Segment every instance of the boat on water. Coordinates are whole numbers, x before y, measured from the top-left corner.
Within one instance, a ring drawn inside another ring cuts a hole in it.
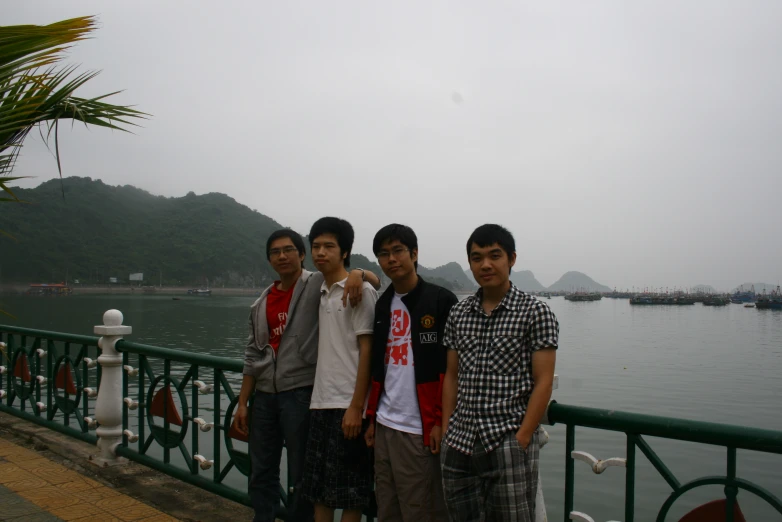
[[[630,305],[671,305],[675,306],[688,305],[695,305],[695,299],[684,294],[676,294],[672,295],[666,294],[640,294],[630,298]]]
[[[200,289],[190,289],[187,291],[188,295],[193,295],[197,296],[206,297],[211,296],[211,291],[212,290],[208,289],[198,288]]]
[[[753,303],[745,303],[744,306],[746,308],[754,308],[757,306]]]
[[[617,291],[615,287],[614,290],[610,292],[604,293],[603,296],[607,298],[626,298],[628,299],[633,297],[634,293],[628,290],[622,291]]]
[[[712,296],[707,297],[703,298],[702,303],[705,306],[726,306],[731,302],[729,297],[723,296]]]
[[[754,284],[749,291],[745,291],[742,284],[731,296],[730,301],[735,304],[740,304],[750,302],[755,302],[758,297],[755,291]]]
[[[594,292],[593,293],[579,292],[570,294],[566,294],[564,297],[566,300],[576,302],[597,301],[602,299],[602,294]]]
[[[769,294],[764,293],[758,297],[755,306],[758,309],[769,309],[782,310],[782,291],[778,285],[776,289]]]
[[[26,293],[27,295],[44,296],[64,296],[71,295],[73,289],[64,283],[54,284],[48,284],[40,283],[38,284],[30,284]]]

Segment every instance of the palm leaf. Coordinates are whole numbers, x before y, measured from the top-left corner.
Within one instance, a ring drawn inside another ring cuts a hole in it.
[[[34,127],[46,126],[46,143],[53,132],[55,141],[55,155],[61,180],[62,174],[58,142],[58,121],[68,119],[90,125],[129,132],[128,127],[138,125],[131,120],[146,119],[149,115],[128,106],[110,104],[104,100],[120,91],[87,99],[74,95],[78,89],[97,75],[98,71],[77,72],[77,66],[57,67],[65,51],[76,42],[86,39],[96,25],[95,17],[79,17],[44,26],[25,25],[0,27],[0,177],[5,176],[13,170],[22,144]],[[0,188],[16,199],[4,184],[0,182]]]

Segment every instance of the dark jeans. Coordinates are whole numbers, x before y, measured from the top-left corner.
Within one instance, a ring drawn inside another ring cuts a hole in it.
[[[249,486],[249,492],[255,512],[254,522],[274,522],[276,510],[280,503],[280,462],[284,442],[287,450],[288,474],[288,521],[301,522],[311,522],[314,517],[312,504],[299,496],[298,491],[303,477],[304,461],[309,430],[310,406],[312,387],[308,386],[274,394],[256,391],[252,412],[249,449],[252,465]]]

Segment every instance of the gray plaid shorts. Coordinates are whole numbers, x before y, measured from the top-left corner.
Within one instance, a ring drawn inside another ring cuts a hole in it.
[[[498,448],[487,452],[478,437],[471,455],[467,455],[443,443],[441,457],[445,498],[450,518],[453,522],[535,522],[535,501],[537,492],[539,457],[539,440],[537,429],[526,450],[522,449],[515,437],[516,431],[508,432]]]
[[[303,482],[300,491],[303,497],[311,502],[322,504],[330,508],[341,509],[363,509],[370,504],[373,481],[372,460],[370,450],[365,443],[364,434],[367,424],[363,426],[362,431],[357,439],[345,440],[341,425],[346,409],[328,409],[326,410],[311,410],[309,438],[305,456]]]

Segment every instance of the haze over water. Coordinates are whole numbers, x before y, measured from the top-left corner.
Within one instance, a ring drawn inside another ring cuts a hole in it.
[[[557,298],[546,300],[560,319],[561,341],[557,364],[560,388],[553,393],[557,401],[570,404],[782,430],[782,379],[782,313],[734,306],[719,307],[688,306],[676,307],[631,307],[627,300],[604,299],[598,302],[574,303]],[[2,307],[18,315],[18,322],[2,319],[5,324],[91,335],[93,325],[100,323],[104,310],[119,308],[134,331],[128,340],[240,359],[247,333],[247,317],[253,298],[210,297],[206,299],[116,295],[112,296],[75,296],[68,298],[33,298],[21,296],[1,296]],[[586,465],[576,461],[576,508],[598,520],[624,520],[624,469],[611,467],[601,475],[593,475]],[[725,449],[658,439],[646,439],[682,483],[702,476],[725,474]],[[564,481],[564,426],[546,427],[552,439],[541,453],[541,469],[549,520],[563,520]],[[648,462],[637,450],[636,521],[651,521],[671,490]],[[738,475],[782,496],[782,456],[738,451]],[[625,436],[577,427],[575,448],[600,458],[625,457]],[[675,520],[697,504],[724,496],[721,487],[692,491],[676,502],[668,520]],[[761,521],[780,520],[779,516],[750,494],[741,491],[738,500],[748,520]]]

